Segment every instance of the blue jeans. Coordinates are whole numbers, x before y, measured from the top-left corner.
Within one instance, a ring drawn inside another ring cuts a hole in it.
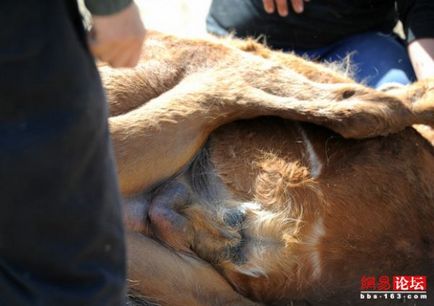
[[[371,87],[376,88],[387,83],[399,83],[405,85],[414,82],[416,78],[405,46],[402,42],[396,35],[377,32],[366,33],[355,35],[323,48],[311,50],[293,50],[296,54],[306,56],[311,59],[327,62],[342,61],[346,56],[350,55],[355,79]]]

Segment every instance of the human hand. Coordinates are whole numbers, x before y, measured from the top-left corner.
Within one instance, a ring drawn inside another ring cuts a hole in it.
[[[89,43],[91,51],[96,58],[107,63],[113,67],[134,67],[137,63],[139,59],[145,35],[145,30],[140,17],[139,11],[136,5],[133,3],[119,12],[111,15],[103,16],[92,15],[93,27],[90,34]]]
[[[288,7],[287,3],[289,0],[263,0],[263,5],[266,12],[270,14],[274,13],[276,9],[276,6],[278,12],[281,17],[284,17],[288,15]],[[304,2],[308,2],[311,0],[290,0],[292,5],[293,8],[296,13],[302,13],[304,9]]]

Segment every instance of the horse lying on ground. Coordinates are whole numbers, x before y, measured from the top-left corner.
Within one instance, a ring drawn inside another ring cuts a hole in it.
[[[272,51],[253,41],[208,39],[204,40],[183,39],[151,32],[144,46],[143,62],[135,69],[117,71],[104,67],[100,68],[110,104],[110,127],[116,154],[121,190],[125,198],[125,223],[128,229],[129,275],[131,289],[151,301],[164,305],[254,305],[259,302],[274,305],[302,304],[317,305],[355,305],[359,303],[360,280],[363,275],[421,275],[434,276],[434,150],[429,138],[425,138],[410,126],[414,124],[434,125],[434,82],[429,80],[385,93],[369,89],[328,68],[288,54]],[[424,127],[420,130],[429,135],[431,129]]]

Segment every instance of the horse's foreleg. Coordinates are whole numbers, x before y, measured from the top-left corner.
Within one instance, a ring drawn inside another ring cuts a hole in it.
[[[179,306],[189,305],[204,306],[232,305],[249,306],[258,305],[245,298],[236,292],[232,288],[223,277],[208,264],[198,259],[172,252],[153,240],[136,233],[127,233],[128,259],[128,276],[129,286],[132,291],[148,298],[152,301],[162,305]]]

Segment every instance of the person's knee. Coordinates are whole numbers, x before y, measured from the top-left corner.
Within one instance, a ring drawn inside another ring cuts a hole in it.
[[[354,67],[354,75],[356,80],[374,88],[378,88],[384,84],[389,83],[409,84],[415,80],[415,76],[405,47],[395,35],[377,32],[370,32],[353,36],[341,42],[338,48],[335,48],[329,56],[332,60],[339,59],[343,59],[346,55],[351,54],[351,61]]]
[[[383,75],[370,85],[375,88],[379,88],[385,85],[386,84],[396,84],[407,85],[411,83],[415,80],[413,74],[408,72],[401,69],[392,68],[384,73]]]

